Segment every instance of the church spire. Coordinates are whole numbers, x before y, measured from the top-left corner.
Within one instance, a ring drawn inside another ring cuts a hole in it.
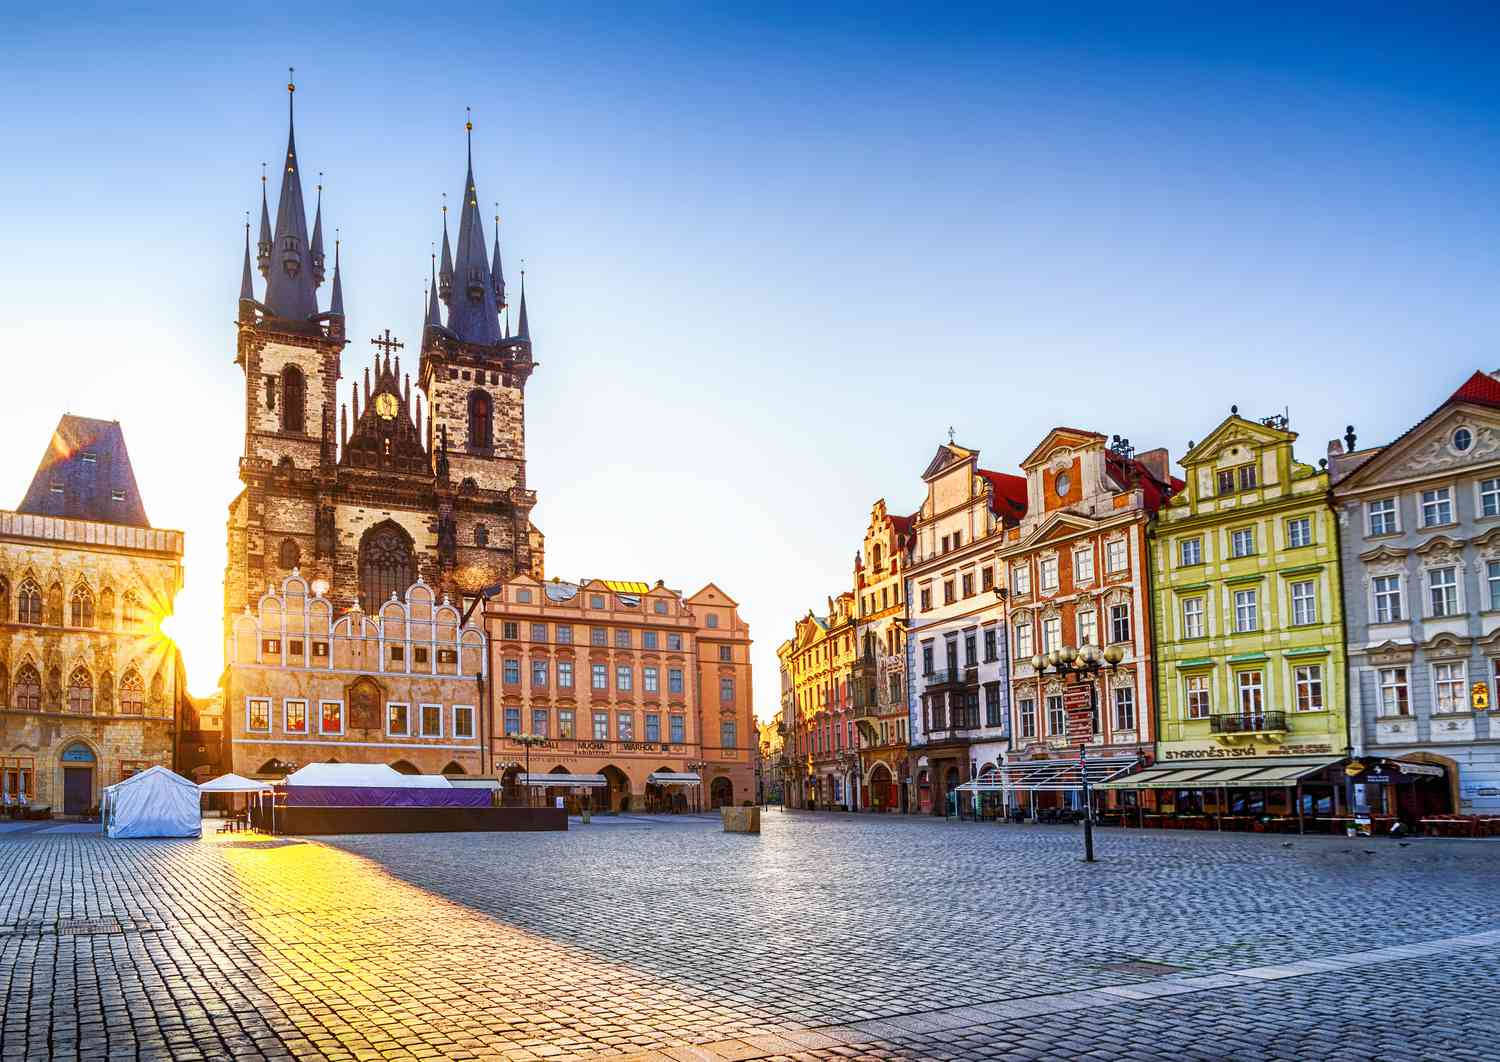
[[[506,307],[505,288],[499,241],[500,219],[497,202],[494,218],[494,241],[493,258],[491,266],[492,279],[497,310],[501,310]]]
[[[261,177],[262,191],[262,206],[257,254],[257,267],[263,277],[267,277],[269,273],[270,259],[272,247],[272,235],[269,218],[266,194],[266,165],[262,162],[262,173]]]
[[[443,232],[442,247],[441,268],[437,275],[437,285],[436,290],[444,303],[450,301],[453,272],[453,262],[447,227],[447,214],[446,193],[443,193],[442,218],[442,226]]]
[[[321,216],[321,197],[322,185],[320,172],[317,187],[317,196],[313,232],[311,240],[311,262],[315,287],[321,286],[325,278],[325,256]]]
[[[516,338],[530,342],[525,289],[525,269],[521,270],[521,288],[518,313],[518,323]]]
[[[344,316],[344,309],[340,271],[340,242],[336,231],[335,246],[335,263],[333,271],[330,306],[329,313],[340,317]]]
[[[293,100],[296,85],[290,79],[288,83],[289,121],[288,141],[274,231],[274,245],[266,292],[266,305],[275,317],[293,321],[306,321],[317,313],[313,262],[307,232],[305,210],[295,145]]]
[[[472,120],[467,120],[465,126],[469,143],[468,160],[453,268],[453,282],[450,294],[447,327],[464,342],[488,345],[500,340],[496,294],[485,249],[472,162]]]
[[[247,211],[245,225],[245,243],[241,285],[239,297],[241,301],[254,301],[254,295],[250,251],[250,223]]]
[[[428,292],[425,323],[427,326],[442,327],[436,271],[436,259],[434,254],[432,261],[432,282]]]

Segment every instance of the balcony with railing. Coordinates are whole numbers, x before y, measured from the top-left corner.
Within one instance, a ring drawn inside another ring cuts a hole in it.
[[[945,687],[954,687],[977,686],[978,682],[978,667],[968,667],[967,668],[949,669],[935,671],[923,676],[924,686],[930,691]]]
[[[1263,712],[1216,714],[1210,717],[1211,733],[1225,735],[1283,733],[1288,730],[1287,715],[1284,711],[1261,711]]]

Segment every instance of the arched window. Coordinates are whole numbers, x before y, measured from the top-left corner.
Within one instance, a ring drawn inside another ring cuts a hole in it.
[[[67,694],[67,711],[72,714],[87,715],[93,714],[94,700],[94,692],[92,678],[86,669],[80,666],[73,671],[69,679]]]
[[[94,602],[93,595],[86,586],[80,584],[75,588],[70,597],[70,626],[91,628],[95,625]]]
[[[32,665],[26,664],[16,673],[14,690],[15,706],[23,710],[38,711],[41,707],[41,681],[39,673]]]
[[[373,613],[394,594],[400,597],[416,580],[416,569],[411,539],[400,526],[388,521],[375,526],[366,532],[360,543],[358,562],[361,607],[368,613]]]
[[[279,561],[281,568],[289,571],[298,567],[300,560],[300,548],[295,540],[288,538],[282,540],[279,549]]]
[[[115,616],[115,595],[112,588],[107,587],[101,592],[99,604],[99,625],[107,629],[113,628]]]
[[[137,627],[141,620],[141,611],[139,601],[133,591],[126,591],[122,599],[122,626],[127,629]]]
[[[119,687],[119,710],[121,714],[140,715],[144,713],[144,685],[138,672],[130,668],[122,677]]]
[[[32,579],[28,578],[23,581],[20,587],[17,600],[18,608],[17,618],[19,623],[40,625],[42,621],[42,596],[40,588]]]
[[[874,570],[880,573],[882,566],[882,549],[881,545],[877,543],[873,547],[872,557]]]
[[[468,401],[468,447],[472,450],[490,450],[492,446],[492,398],[488,393],[481,390],[475,390],[470,393]]]
[[[63,627],[63,591],[60,583],[54,583],[48,590],[46,600],[46,623],[51,626]]]
[[[282,371],[282,431],[301,433],[305,431],[305,381],[301,370],[294,365],[286,365]]]

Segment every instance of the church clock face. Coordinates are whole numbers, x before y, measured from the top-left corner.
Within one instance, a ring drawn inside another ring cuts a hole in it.
[[[396,416],[399,406],[396,396],[388,392],[382,392],[374,398],[374,408],[377,415],[384,420],[391,420]]]

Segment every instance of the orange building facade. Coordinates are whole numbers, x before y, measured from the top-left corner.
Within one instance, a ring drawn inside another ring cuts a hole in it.
[[[602,775],[608,785],[591,796],[594,807],[612,810],[654,810],[744,803],[755,799],[753,753],[758,737],[753,715],[749,631],[732,598],[711,583],[689,598],[664,586],[599,580],[542,582],[526,574],[508,581],[486,600],[484,616],[491,652],[492,771],[511,784],[519,772]],[[651,775],[698,773],[702,787],[657,784]],[[539,740],[528,749],[519,739],[524,734]]]

